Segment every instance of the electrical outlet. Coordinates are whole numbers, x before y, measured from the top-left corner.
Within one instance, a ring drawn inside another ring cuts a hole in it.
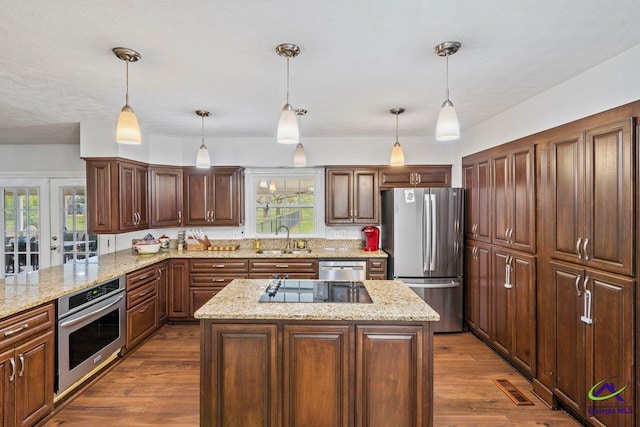
[[[241,239],[243,235],[243,231],[233,231],[232,234],[232,239]]]
[[[338,238],[346,238],[346,230],[336,230],[335,232],[335,236]]]

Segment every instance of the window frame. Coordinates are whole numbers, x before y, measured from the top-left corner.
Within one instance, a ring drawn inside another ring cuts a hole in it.
[[[258,234],[256,230],[256,191],[260,181],[281,178],[290,178],[294,177],[307,178],[311,178],[314,183],[314,213],[315,233],[309,234],[291,233],[291,237],[310,238],[322,238],[325,236],[324,209],[324,195],[325,181],[324,176],[325,172],[324,168],[247,168],[245,171],[245,193],[247,196],[245,202],[245,236],[249,238],[276,238],[276,233],[262,234]],[[282,233],[278,233],[277,238],[282,237]]]

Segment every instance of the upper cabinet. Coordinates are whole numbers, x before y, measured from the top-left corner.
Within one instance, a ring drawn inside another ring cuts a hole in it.
[[[466,198],[465,209],[465,234],[466,238],[480,241],[489,242],[491,238],[490,227],[490,161],[489,156],[484,154],[477,156],[471,156],[463,158],[463,175]]]
[[[620,274],[633,275],[634,233],[634,181],[633,158],[635,119],[630,118],[583,131],[562,135],[549,142],[551,167],[550,174],[553,210],[551,253],[553,258],[572,262]]]
[[[378,169],[366,168],[331,167],[326,169],[325,219],[326,225],[364,224],[375,225],[380,223],[380,195],[378,183]]]
[[[244,169],[237,167],[215,167],[208,169],[184,168],[184,225],[217,226],[238,226],[244,224]]]
[[[88,231],[92,233],[112,233],[132,231],[149,228],[148,211],[148,169],[146,164],[121,159],[105,158],[103,159],[86,159],[87,181]]]
[[[381,167],[379,170],[379,185],[380,189],[384,189],[400,187],[451,187],[451,165],[418,165],[420,166]]]
[[[501,147],[491,155],[492,191],[492,213],[493,228],[492,239],[494,244],[532,253],[535,252],[535,172],[534,145],[530,142],[525,145],[507,148]]]
[[[181,167],[161,166],[150,166],[151,216],[151,227],[179,227],[183,225],[182,221],[183,203],[183,170]]]

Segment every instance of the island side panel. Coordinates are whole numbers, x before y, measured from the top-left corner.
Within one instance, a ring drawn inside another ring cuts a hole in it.
[[[432,335],[428,322],[420,326],[392,326],[388,325],[370,326],[356,326],[356,427],[383,427],[393,425],[427,427],[432,425]]]
[[[277,426],[278,408],[278,390],[277,351],[278,345],[277,326],[273,324],[228,324],[202,320],[201,357],[201,386],[200,423],[201,427],[252,426]]]

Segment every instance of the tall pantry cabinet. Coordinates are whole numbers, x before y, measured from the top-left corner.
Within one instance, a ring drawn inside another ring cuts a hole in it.
[[[479,238],[475,235],[473,205],[480,195],[468,175],[469,158],[488,157],[490,178],[489,208],[485,215],[490,219],[491,253],[490,283],[491,303],[478,297],[478,288],[467,282],[467,304],[487,304],[492,326],[488,335],[478,329],[475,314],[483,312],[483,307],[466,307],[467,325],[478,335],[524,373],[531,375],[535,393],[549,405],[564,407],[586,424],[596,426],[629,426],[640,425],[635,409],[640,408],[637,325],[640,295],[637,291],[637,227],[639,223],[638,127],[636,118],[640,116],[640,101],[638,101],[463,158],[463,178],[472,207],[467,209],[467,265]]]

